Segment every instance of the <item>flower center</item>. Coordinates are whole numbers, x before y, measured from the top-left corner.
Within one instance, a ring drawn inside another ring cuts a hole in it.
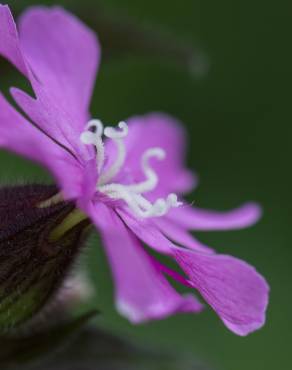
[[[165,151],[161,148],[157,147],[150,148],[144,152],[141,158],[141,167],[146,179],[141,182],[128,185],[112,182],[115,176],[120,172],[124,165],[126,157],[126,147],[123,139],[128,135],[128,126],[124,121],[118,124],[118,129],[111,127],[103,127],[101,120],[91,120],[88,123],[84,132],[82,133],[80,138],[83,143],[89,145],[94,145],[96,149],[96,155],[97,169],[99,177],[96,187],[97,190],[112,199],[119,200],[123,200],[131,210],[138,216],[143,218],[152,217],[157,217],[165,215],[171,208],[180,206],[182,203],[178,201],[176,194],[172,193],[165,198],[159,198],[153,203],[146,199],[143,194],[154,190],[158,183],[159,179],[157,174],[150,165],[149,160],[155,158],[162,161],[166,155]],[[108,169],[104,170],[105,154],[104,144],[102,139],[103,135],[114,142],[117,148],[117,155],[115,161]]]

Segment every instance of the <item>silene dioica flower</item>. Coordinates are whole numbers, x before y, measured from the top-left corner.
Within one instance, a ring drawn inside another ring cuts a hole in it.
[[[14,65],[29,81],[34,91],[35,98],[16,88],[11,88],[11,94],[18,106],[19,112],[0,93],[0,143],[2,147],[40,163],[52,173],[58,185],[58,190],[43,192],[41,206],[44,210],[49,205],[57,206],[63,201],[73,201],[74,209],[65,210],[67,218],[53,228],[53,237],[61,237],[64,229],[68,229],[86,220],[94,224],[101,236],[112,269],[115,286],[116,305],[119,312],[134,323],[163,318],[179,312],[200,312],[203,306],[193,294],[180,295],[168,281],[169,277],[198,292],[215,311],[229,329],[240,335],[245,335],[259,328],[264,324],[268,295],[268,285],[253,267],[238,259],[227,255],[218,255],[211,249],[203,245],[190,234],[189,230],[228,230],[248,227],[257,221],[261,211],[256,204],[248,203],[237,209],[222,213],[192,207],[183,201],[182,194],[189,191],[195,186],[196,178],[183,165],[185,141],[183,129],[179,122],[165,114],[157,113],[130,118],[125,122],[120,122],[116,128],[104,126],[100,120],[91,119],[88,109],[96,72],[100,59],[100,47],[95,35],[76,18],[60,8],[37,7],[28,10],[20,18],[17,29],[8,6],[0,5],[0,54]],[[158,261],[147,249],[144,244],[155,251],[172,258],[178,265],[182,273],[175,272]]]

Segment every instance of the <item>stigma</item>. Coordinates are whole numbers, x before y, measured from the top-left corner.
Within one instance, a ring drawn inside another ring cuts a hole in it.
[[[129,131],[128,125],[123,121],[118,124],[118,128],[108,127],[104,127],[100,120],[94,119],[88,122],[85,129],[80,138],[83,144],[95,146],[96,152],[96,163],[98,175],[98,180],[96,186],[96,190],[114,200],[122,200],[136,216],[143,218],[158,217],[164,216],[172,208],[179,207],[182,203],[178,201],[177,194],[171,193],[165,198],[159,198],[152,203],[145,196],[145,194],[155,189],[159,181],[158,175],[150,165],[150,159],[164,160],[166,156],[165,151],[159,147],[152,147],[148,149],[142,154],[140,162],[142,171],[146,180],[137,183],[129,184],[124,184],[114,181],[116,176],[121,172],[124,166],[127,154],[124,140],[127,136]],[[105,161],[106,157],[103,137],[111,140],[115,143],[117,150],[117,154],[115,160],[109,167],[105,169]]]

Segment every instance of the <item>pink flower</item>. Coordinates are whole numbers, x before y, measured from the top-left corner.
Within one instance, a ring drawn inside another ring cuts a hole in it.
[[[47,9],[43,7],[31,8],[20,17],[18,32],[8,6],[0,6],[0,54],[12,63],[29,81],[35,94],[35,98],[16,88],[11,88],[11,94],[24,115],[15,110],[0,93],[0,146],[38,162],[50,170],[58,183],[63,199],[74,199],[76,204],[91,220],[101,234],[113,273],[116,289],[116,305],[120,313],[135,323],[162,318],[178,312],[199,312],[203,307],[193,294],[181,295],[171,286],[165,276],[169,276],[190,288],[195,288],[216,312],[228,328],[239,335],[245,335],[261,327],[265,320],[265,312],[268,300],[268,285],[253,267],[238,259],[227,255],[219,255],[199,242],[190,234],[188,230],[224,230],[244,228],[256,222],[261,214],[257,204],[249,203],[235,210],[223,213],[203,210],[186,204],[176,194],[180,196],[194,187],[197,178],[183,166],[185,141],[183,129],[177,121],[167,115],[154,113],[146,116],[135,117],[119,124],[119,128],[106,127],[98,120],[91,120],[88,108],[100,56],[100,47],[94,34],[76,18],[60,8]],[[175,260],[182,271],[182,275],[166,267],[148,253],[143,243],[147,244],[150,248]]]

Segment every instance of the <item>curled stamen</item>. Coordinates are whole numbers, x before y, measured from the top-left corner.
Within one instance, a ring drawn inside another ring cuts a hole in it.
[[[103,134],[103,125],[101,121],[97,119],[92,119],[94,120],[91,120],[87,123],[86,128],[87,131],[90,131],[97,134],[97,135],[101,137]]]
[[[173,207],[178,207],[182,205],[183,203],[179,201],[178,200],[177,195],[173,193],[170,193],[167,198],[166,203],[167,201],[168,209],[169,209]]]
[[[155,158],[159,160],[163,160],[166,154],[164,150],[158,147],[151,148],[145,151],[142,156],[141,163],[142,170],[145,176],[145,180],[139,183],[129,185],[125,185],[118,183],[109,183],[118,173],[124,164],[126,155],[126,148],[123,140],[128,134],[128,125],[124,122],[120,122],[117,129],[110,127],[103,128],[103,124],[98,120],[90,120],[86,127],[86,131],[81,134],[81,141],[86,144],[90,144],[96,146],[97,156],[97,165],[99,173],[101,172],[104,162],[105,157],[102,139],[103,134],[110,139],[113,140],[117,147],[117,157],[115,161],[108,170],[100,174],[97,186],[97,190],[102,193],[107,195],[110,199],[122,200],[126,203],[130,210],[139,217],[143,218],[152,217],[159,217],[165,215],[171,207],[179,207],[182,203],[178,201],[176,194],[172,193],[168,195],[165,199],[159,198],[153,204],[141,194],[154,190],[158,182],[158,176],[151,166],[149,162],[151,158]]]
[[[167,205],[164,199],[160,198],[158,199],[157,199],[153,205],[152,216],[155,216],[160,217],[166,214],[167,210]]]
[[[149,211],[153,206],[150,201],[149,201],[140,194],[138,194],[132,193],[133,198],[134,198],[141,208],[142,209],[146,211]]]
[[[157,185],[158,181],[158,177],[155,171],[150,167],[149,160],[151,158],[157,158],[158,160],[162,160],[164,159],[166,155],[164,150],[160,148],[151,148],[144,152],[141,162],[141,166],[146,178],[147,179],[143,182],[136,184],[132,185],[128,185],[127,188],[129,190],[139,194],[153,190]]]
[[[128,125],[124,122],[120,122],[118,125],[121,130],[117,130],[111,127],[106,127],[104,131],[105,136],[106,136],[114,141],[117,147],[117,156],[116,160],[108,170],[100,176],[99,184],[105,184],[117,175],[122,167],[124,163],[126,155],[126,151],[124,143],[122,139],[128,135]]]
[[[183,203],[179,202],[178,202],[176,194],[173,193],[169,194],[166,200],[162,198],[157,199],[153,205],[149,201],[139,194],[133,194],[134,198],[142,209],[144,210],[143,217],[151,217],[149,216],[155,217],[153,216],[159,217],[164,215],[168,212],[170,208],[177,207],[178,207]]]
[[[112,127],[106,127],[104,131],[105,136],[109,138],[114,140],[119,139],[125,138],[128,134],[128,126],[125,122],[121,121],[120,123],[119,121],[118,128],[119,126],[120,130],[118,130]]]
[[[113,199],[120,199],[124,200],[133,213],[142,218],[155,217],[160,217],[166,214],[171,207],[177,207],[181,205],[181,203],[177,201],[177,196],[174,194],[169,194],[166,200],[162,198],[157,199],[153,204],[145,198],[140,194],[134,193],[129,191],[125,185],[119,184],[107,184],[99,187],[99,191],[107,195]]]
[[[124,200],[133,213],[141,217],[147,217],[148,212],[149,214],[149,209],[153,207],[152,206],[151,203],[147,204],[147,209],[146,211],[142,208],[141,207],[137,201],[137,197],[135,200],[136,195],[131,193],[127,191],[123,185],[119,184],[111,184],[107,185],[100,186],[98,190],[105,194],[107,194],[110,198],[120,200],[118,199]],[[149,202],[146,200],[145,198],[145,202]]]
[[[140,216],[145,217],[149,217],[160,216],[164,214],[165,214],[166,208],[167,208],[166,203],[163,199],[159,198],[161,199],[156,200],[154,204],[152,204],[145,198],[140,194],[132,194],[132,195],[137,202],[139,206],[141,209]]]
[[[97,153],[97,166],[98,172],[100,172],[103,166],[105,157],[104,151],[104,147],[102,139],[103,130],[103,126],[100,120],[90,120],[86,126],[86,131],[85,131],[81,134],[80,139],[84,144],[89,145],[94,145],[96,149]]]

